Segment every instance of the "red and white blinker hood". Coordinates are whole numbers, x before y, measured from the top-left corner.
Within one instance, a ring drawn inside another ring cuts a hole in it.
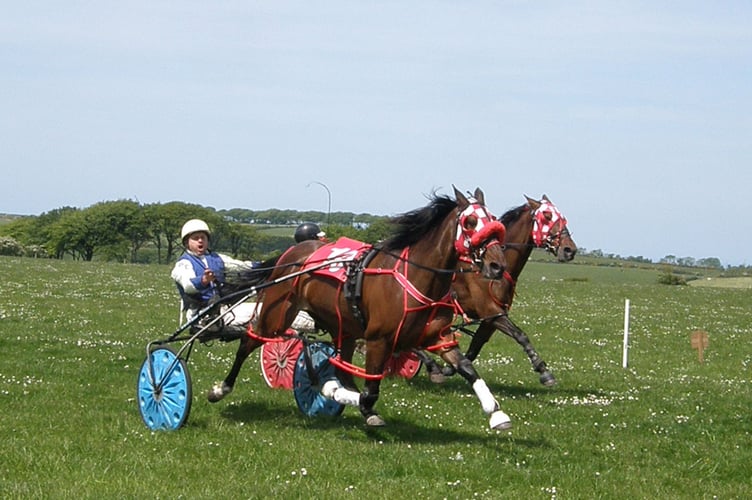
[[[455,249],[460,256],[467,256],[475,249],[479,247],[486,241],[490,239],[495,238],[498,242],[490,242],[489,245],[503,243],[506,230],[504,225],[488,212],[486,208],[478,203],[476,199],[470,198],[470,204],[460,215],[458,219],[457,236],[455,242]],[[476,217],[477,222],[474,228],[470,229],[465,228],[466,218],[472,215]]]

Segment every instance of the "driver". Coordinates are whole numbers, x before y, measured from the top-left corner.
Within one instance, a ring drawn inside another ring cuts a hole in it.
[[[308,240],[324,240],[326,233],[322,231],[317,224],[310,222],[306,222],[299,225],[296,229],[294,235],[295,242],[298,243]]]
[[[245,270],[255,268],[259,263],[248,261],[240,261],[223,254],[216,253],[210,250],[210,240],[211,232],[206,222],[199,219],[191,219],[182,226],[181,237],[185,251],[178,259],[170,274],[177,286],[183,302],[183,308],[189,321],[193,319],[201,309],[205,307],[220,294],[218,287],[224,282],[226,270]],[[234,308],[232,312],[224,317],[225,326],[246,326],[250,320],[254,310],[254,303],[243,303]]]
[[[248,270],[258,267],[258,262],[237,260],[223,254],[212,252],[209,247],[211,232],[206,222],[199,219],[191,219],[184,224],[181,231],[181,237],[185,251],[178,259],[171,273],[182,299],[182,306],[188,321],[196,317],[201,309],[206,307],[219,296],[219,287],[224,281],[227,272]],[[245,329],[255,313],[260,311],[262,303],[245,302],[234,307],[232,311],[223,318],[224,326],[236,329]],[[300,311],[293,322],[292,327],[301,332],[315,332],[315,322],[305,311]],[[229,306],[222,306],[225,310]]]

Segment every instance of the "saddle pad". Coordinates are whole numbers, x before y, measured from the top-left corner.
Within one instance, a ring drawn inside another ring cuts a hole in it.
[[[346,263],[356,260],[364,253],[373,247],[371,245],[345,237],[341,237],[335,242],[326,244],[315,251],[306,261],[303,269],[307,269],[320,266],[325,263],[329,263],[329,265],[321,267],[312,271],[313,274],[338,280],[344,283],[347,279],[346,272]]]

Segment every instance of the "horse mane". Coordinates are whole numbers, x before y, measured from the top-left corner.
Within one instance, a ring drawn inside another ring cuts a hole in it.
[[[392,235],[382,243],[383,248],[388,251],[400,250],[421,241],[426,235],[435,230],[447,215],[457,207],[457,202],[449,197],[433,193],[430,198],[430,203],[425,207],[413,210],[394,217],[389,221],[395,228]]]
[[[522,215],[529,210],[529,206],[526,203],[520,206],[509,210],[502,215],[499,219],[502,223],[506,226],[510,225],[519,220]]]

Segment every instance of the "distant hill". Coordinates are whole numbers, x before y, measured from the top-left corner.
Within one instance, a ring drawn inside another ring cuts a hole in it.
[[[5,224],[10,222],[19,218],[25,217],[26,216],[11,214],[6,214],[0,213],[0,224]]]

